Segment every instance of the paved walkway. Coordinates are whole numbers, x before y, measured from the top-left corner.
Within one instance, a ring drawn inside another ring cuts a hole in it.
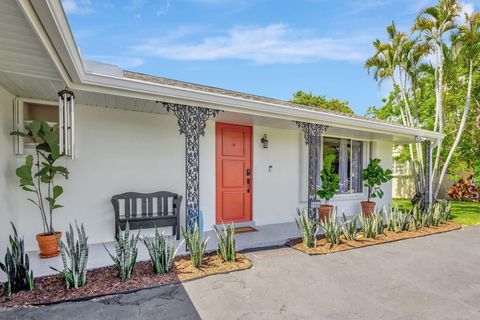
[[[323,256],[311,257],[288,248],[254,252],[247,255],[254,261],[254,268],[246,271],[210,277],[180,285],[174,285],[96,301],[62,304],[46,307],[0,312],[0,319],[167,319],[374,319],[480,319],[480,227],[470,227],[463,230]]]

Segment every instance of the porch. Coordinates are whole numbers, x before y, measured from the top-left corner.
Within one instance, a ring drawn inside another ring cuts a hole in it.
[[[250,251],[274,247],[283,246],[290,239],[300,237],[300,232],[295,222],[289,222],[287,223],[271,224],[258,226],[254,226],[257,231],[236,234],[236,247],[238,251]],[[113,264],[104,247],[107,247],[109,251],[114,252],[114,241],[110,242],[89,244],[89,250],[88,269],[98,268],[108,266]],[[60,256],[48,259],[40,259],[37,251],[29,251],[30,264],[35,276],[44,276],[57,273],[49,267],[53,267],[60,270],[64,270]],[[217,239],[214,231],[207,231],[202,234],[204,239],[209,238],[207,252],[213,252],[217,250]],[[139,250],[137,261],[147,261],[150,259],[146,248],[142,242],[137,245]],[[175,240],[175,247],[179,248],[177,255],[181,256],[187,254],[185,244],[180,246],[182,240]],[[135,230],[131,232],[139,232]]]

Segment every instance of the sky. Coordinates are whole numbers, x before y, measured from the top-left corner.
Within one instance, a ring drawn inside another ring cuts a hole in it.
[[[400,30],[408,32],[419,9],[435,4],[434,0],[215,0],[61,0],[83,58],[114,64],[128,70],[270,97],[289,100],[294,92],[301,90],[326,97],[349,101],[350,106],[357,114],[364,115],[370,106],[381,106],[383,97],[387,95],[391,86],[388,82],[380,86],[376,83],[363,67],[364,62],[373,52],[372,42],[377,38],[385,39],[385,27],[394,20]],[[469,11],[480,4],[480,0],[471,0],[462,4]]]

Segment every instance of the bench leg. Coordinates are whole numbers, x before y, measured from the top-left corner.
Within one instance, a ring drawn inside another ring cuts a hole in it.
[[[178,220],[174,228],[174,233],[176,237],[176,240],[180,240],[180,224]]]

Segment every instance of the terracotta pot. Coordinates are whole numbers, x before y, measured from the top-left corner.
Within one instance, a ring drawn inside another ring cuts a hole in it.
[[[325,222],[326,222],[329,220],[330,214],[333,209],[333,206],[329,205],[320,205],[319,209],[318,207],[318,211],[319,219],[320,219]]]
[[[361,204],[362,208],[362,212],[367,216],[371,216],[374,212],[374,211],[376,204],[375,202],[371,201],[362,201]]]
[[[54,257],[59,255],[59,249],[57,239],[61,239],[62,233],[60,232],[55,232],[56,236],[54,235],[42,233],[43,234],[37,234],[36,237],[40,252],[39,256],[41,257],[39,258],[49,258]]]

